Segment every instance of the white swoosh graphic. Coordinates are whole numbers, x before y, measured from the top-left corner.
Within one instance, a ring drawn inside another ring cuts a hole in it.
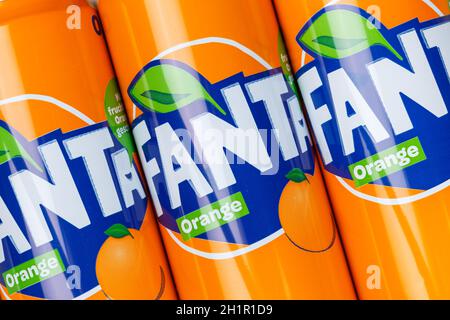
[[[89,125],[95,124],[95,122],[87,116],[75,108],[59,100],[52,97],[43,95],[35,94],[25,94],[22,95],[2,100],[0,100],[0,106],[3,105],[20,102],[31,100],[42,101],[55,105],[77,117],[81,120],[85,122]]]
[[[365,200],[383,205],[402,205],[415,202],[424,199],[441,191],[445,189],[450,186],[450,179],[428,190],[415,195],[406,197],[398,198],[381,198],[369,195],[356,190],[349,185],[345,180],[340,177],[335,177],[349,192],[358,197]]]
[[[286,232],[282,229],[281,229],[267,237],[259,241],[247,246],[243,248],[232,251],[220,253],[214,253],[206,252],[192,248],[192,247],[188,246],[181,241],[174,235],[172,231],[166,228],[167,231],[173,240],[184,250],[201,257],[212,260],[222,260],[234,258],[244,254],[248,253],[257,249],[267,244],[276,239]]]

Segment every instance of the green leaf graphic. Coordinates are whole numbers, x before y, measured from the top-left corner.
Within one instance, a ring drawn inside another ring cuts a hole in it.
[[[153,66],[145,71],[130,89],[130,96],[142,106],[154,112],[163,113],[168,113],[182,108],[198,100],[204,100],[209,102],[223,114],[227,114],[212,97],[198,79],[190,73],[182,68],[169,64],[162,64]]]
[[[105,112],[108,124],[112,132],[119,142],[128,152],[131,163],[133,160],[133,154],[136,150],[127,118],[121,97],[117,81],[114,77],[109,83],[106,90],[105,94],[104,103]]]
[[[21,157],[29,164],[31,165],[41,172],[43,172],[42,168],[31,156],[24,148],[14,137],[12,134],[2,127],[0,127],[0,164],[5,163],[15,158]]]
[[[403,58],[386,39],[373,23],[368,19],[355,12],[345,9],[336,9],[326,12],[319,16],[306,31],[299,36],[298,41],[314,52],[324,57],[338,59],[344,58],[358,53],[373,46],[380,46],[384,47],[395,55],[398,59],[403,60]]]
[[[152,90],[150,90],[143,93],[141,94],[145,97],[155,101],[161,104],[168,105],[174,104],[179,101],[189,96],[189,94],[170,94]]]
[[[301,169],[297,168],[296,168],[292,170],[286,175],[286,178],[293,182],[300,183],[306,181],[308,181],[309,182],[305,174]]]
[[[126,236],[130,236],[134,239],[133,235],[131,233],[127,227],[121,224],[115,224],[109,228],[105,231],[105,234],[111,237],[116,238],[122,238]]]
[[[366,41],[366,39],[347,39],[335,38],[328,36],[322,36],[315,39],[313,41],[318,43],[318,44],[322,45],[339,50],[343,50],[350,49],[353,47],[358,45]]]

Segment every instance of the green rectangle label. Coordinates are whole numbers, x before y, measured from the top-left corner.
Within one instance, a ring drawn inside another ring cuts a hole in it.
[[[239,192],[209,205],[203,207],[184,216],[177,219],[176,221],[183,239],[186,241],[197,236],[222,226],[245,216],[249,214],[249,211],[241,192]]]
[[[9,294],[13,294],[19,291],[43,281],[55,276],[65,271],[65,267],[62,261],[58,250],[56,249],[47,253],[27,261],[7,271],[2,274],[4,282]]]
[[[396,146],[369,157],[349,166],[349,170],[356,185],[356,187],[360,187],[397,172],[421,162],[427,159],[419,139],[415,137]]]

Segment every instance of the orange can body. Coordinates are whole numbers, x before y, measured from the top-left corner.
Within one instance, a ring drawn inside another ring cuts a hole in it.
[[[55,299],[174,299],[176,296],[152,209],[147,195],[121,99],[102,34],[101,24],[95,10],[84,1],[38,0],[0,1],[0,275],[0,296],[6,300]]]
[[[160,222],[161,230],[178,291],[182,299],[353,299],[355,295],[311,142],[297,99],[295,87],[271,2],[264,0],[245,1],[235,0],[204,1],[154,0],[101,0],[98,5],[113,60],[138,148]]]
[[[345,1],[274,0],[274,2],[296,76],[319,147],[327,185],[359,296],[364,299],[450,299],[450,215],[449,162],[450,102],[449,90],[450,40],[449,5],[447,0]]]

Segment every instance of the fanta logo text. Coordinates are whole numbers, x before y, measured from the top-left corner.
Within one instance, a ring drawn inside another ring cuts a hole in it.
[[[328,6],[318,13],[313,18],[298,34],[298,43],[316,59],[298,71],[297,78],[326,169],[336,175],[351,179],[350,165],[416,137],[421,140],[426,155],[436,155],[445,153],[436,141],[448,141],[450,89],[450,43],[447,38],[450,33],[450,20],[449,16],[425,22],[414,20],[389,30],[380,23],[373,23],[375,18],[358,8],[346,5]],[[421,180],[410,177],[406,186],[405,179],[385,179],[382,183],[421,189],[428,189],[447,179],[450,173],[445,168],[439,177],[431,176]],[[423,171],[434,170],[441,166],[436,156],[432,156],[421,164]]]
[[[127,150],[121,146],[105,123],[101,123],[63,135],[60,131],[51,133],[31,143],[20,138],[20,134],[7,127],[1,127],[16,141],[9,146],[16,145],[15,149],[21,151],[0,166],[1,173],[0,216],[0,263],[6,260],[1,240],[9,237],[19,254],[53,241],[54,237],[47,222],[48,217],[45,212],[78,229],[83,229],[91,224],[91,218],[98,220],[97,214],[105,218],[122,213],[124,209],[133,207],[139,198],[139,202],[147,197],[136,168],[131,162]],[[23,221],[27,231],[18,226],[18,218]],[[95,204],[90,201],[96,199]]]
[[[158,199],[162,192],[156,192],[155,177],[163,175],[172,210],[182,206],[180,187],[187,181],[197,196],[201,198],[234,185],[239,182],[231,165],[230,156],[238,156],[242,165],[249,165],[264,175],[277,175],[277,164],[273,161],[280,151],[284,162],[310,153],[311,139],[297,98],[279,68],[246,78],[240,74],[213,85],[186,65],[173,61],[166,60],[153,62],[140,73],[130,87],[129,93],[134,102],[147,114],[157,115],[160,124],[156,126],[151,134],[145,117],[136,121],[133,130],[141,159],[148,159],[143,164],[158,213],[162,216],[162,209]],[[149,157],[147,143],[156,139],[157,151],[153,158]],[[262,135],[270,128],[275,138],[270,142]],[[255,117],[256,112],[261,117],[267,118],[267,125],[262,126]],[[176,130],[186,129],[187,133],[182,140]],[[180,127],[174,128],[181,115],[183,121]],[[205,166],[209,169],[206,175],[198,166]],[[275,153],[269,154],[269,146],[277,148]],[[207,106],[214,108],[210,113],[205,110]],[[200,154],[200,163],[194,160]]]
[[[405,60],[409,62],[409,67],[405,67],[388,58],[382,58],[354,68],[360,69],[358,81],[351,78],[345,68],[339,68],[328,73],[324,74],[320,68],[314,64],[301,71],[298,80],[325,165],[333,162],[333,156],[330,150],[330,138],[325,134],[324,125],[330,121],[334,121],[338,127],[344,155],[348,156],[355,152],[354,133],[355,129],[362,127],[366,130],[375,143],[379,143],[391,137],[391,132],[397,136],[415,128],[409,113],[415,110],[407,110],[403,99],[411,99],[434,116],[436,120],[448,114],[448,109],[442,91],[437,82],[434,68],[445,69],[450,76],[450,43],[447,38],[450,33],[450,22],[441,22],[436,26],[416,30],[410,30],[398,35],[399,40],[404,50]],[[370,82],[374,84],[378,96],[365,97],[355,82],[363,83]],[[321,105],[317,105],[314,100],[314,95],[317,90],[330,90],[330,101],[326,101]],[[426,50],[433,49],[440,54],[442,65],[430,65]],[[385,113],[381,116],[376,114],[371,105],[373,101],[382,103]],[[335,115],[330,112],[330,105],[334,107]],[[353,109],[350,113],[349,106]]]

